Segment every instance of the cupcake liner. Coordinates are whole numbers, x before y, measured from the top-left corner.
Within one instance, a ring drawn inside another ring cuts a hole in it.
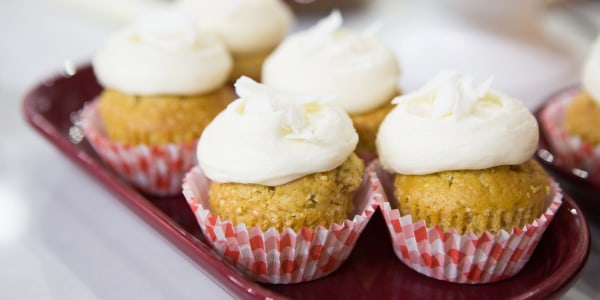
[[[248,229],[245,224],[234,225],[230,220],[221,220],[209,210],[208,192],[210,187],[210,180],[203,173],[199,167],[195,167],[184,177],[183,192],[206,238],[216,251],[253,279],[257,281],[275,284],[297,283],[314,280],[327,275],[336,270],[349,256],[363,230],[371,218],[383,196],[370,187],[366,175],[361,186],[354,196],[355,211],[356,215],[340,224],[333,224],[329,229],[319,226],[314,229],[305,227],[297,232],[289,228],[280,232],[273,228],[263,231],[257,226]]]
[[[552,181],[551,194],[547,201],[548,208],[539,218],[521,228],[514,227],[512,234],[503,230],[496,234],[485,232],[478,236],[471,232],[460,235],[454,229],[444,233],[439,226],[427,227],[424,220],[413,221],[410,215],[400,216],[399,209],[392,209],[389,201],[385,200],[380,203],[380,207],[390,233],[396,255],[404,264],[421,274],[437,279],[457,283],[466,283],[473,284],[494,282],[508,278],[519,272],[527,262],[556,212],[562,203],[562,192],[556,183]],[[387,200],[393,198],[393,176],[381,169],[378,161],[374,161],[367,169],[371,181],[371,185],[377,189],[375,193],[385,194]]]
[[[196,156],[196,142],[181,144],[149,145],[125,145],[110,140],[106,137],[102,123],[98,113],[98,104],[96,100],[85,106],[81,112],[77,125],[80,126],[89,142],[105,163],[129,183],[144,192],[152,195],[161,196],[175,195],[181,193],[181,185],[184,174],[197,163]]]
[[[556,96],[541,112],[541,125],[547,137],[548,142],[554,150],[555,159],[566,168],[571,170],[575,169],[579,169],[587,172],[589,179],[600,183],[600,145],[595,146],[582,140],[576,136],[572,136],[564,129],[566,110],[572,100],[578,91],[574,90],[570,90]]]

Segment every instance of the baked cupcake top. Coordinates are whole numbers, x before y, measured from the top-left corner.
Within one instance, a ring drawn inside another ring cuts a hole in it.
[[[520,164],[531,158],[538,142],[538,126],[535,119],[521,101],[490,89],[491,79],[476,86],[471,79],[452,71],[443,71],[419,90],[396,98],[392,102],[397,105],[386,117],[382,123],[378,133],[376,144],[382,166],[389,171],[401,174],[414,175],[434,173],[442,171],[483,169],[501,165],[513,165]]]
[[[283,39],[294,23],[293,13],[281,0],[183,0],[179,2],[179,7],[192,16],[201,30],[207,30],[217,34],[234,54],[249,54],[257,52],[268,51],[273,48]]]
[[[294,34],[285,39],[275,51],[268,57],[263,66],[263,82],[268,85],[281,90],[299,93],[311,93],[336,95],[334,103],[338,105],[351,114],[368,112],[382,105],[396,94],[398,90],[399,66],[392,50],[380,40],[374,37],[372,30],[364,32],[358,32],[342,29],[342,17],[339,11],[333,11],[330,15],[308,30]]]
[[[309,174],[331,170],[341,165],[355,149],[358,139],[349,116],[338,107],[321,103],[317,97],[298,96],[277,93],[246,77],[241,77],[235,84],[236,91],[240,98],[233,102],[206,127],[198,143],[197,155],[200,167],[211,180],[222,183],[228,182],[261,184],[271,186],[280,185]]]
[[[584,66],[583,75],[583,87],[585,91],[589,93],[598,105],[600,105],[600,36],[599,36],[593,46],[588,56]]]
[[[183,95],[202,94],[213,90],[223,85],[232,67],[232,60],[224,45],[215,36],[199,33],[192,21],[181,13],[176,11],[168,12],[155,12],[144,15],[133,25],[113,35],[93,59],[94,71],[101,85],[129,94],[148,95]]]

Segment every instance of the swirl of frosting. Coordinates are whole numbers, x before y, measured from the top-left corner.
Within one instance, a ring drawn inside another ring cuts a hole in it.
[[[231,51],[235,54],[251,54],[256,52],[269,51],[275,47],[284,37],[293,25],[293,15],[290,9],[280,0],[183,0],[179,2],[179,6],[193,17],[200,29],[212,32],[219,36]]]
[[[335,11],[327,17],[308,30],[294,34],[285,39],[275,51],[268,57],[263,66],[263,83],[278,89],[297,93],[303,92],[332,95],[336,97],[334,102],[350,114],[364,113],[372,110],[382,105],[391,99],[398,91],[399,67],[393,51],[381,41],[372,36],[372,31],[360,33],[341,29],[342,21],[341,13]]]
[[[421,89],[415,92],[398,97],[392,102],[398,105],[386,117],[380,127],[376,141],[379,157],[382,165],[386,170],[400,174],[417,175],[453,170],[483,169],[501,165],[512,165],[522,163],[530,159],[538,143],[538,123],[521,101],[492,90],[488,90],[491,80],[477,86],[473,85],[473,80],[462,76],[454,72],[447,71],[439,74]]]
[[[278,94],[246,77],[241,77],[234,85],[240,98],[234,101],[207,126],[198,142],[197,153],[200,166],[210,180],[222,182],[251,183],[272,186],[284,184],[306,175],[331,170],[341,165],[354,150],[358,141],[358,136],[348,115],[341,108],[321,103],[317,97],[304,97],[292,95]]]
[[[170,11],[143,15],[134,25],[116,33],[96,55],[93,60],[94,71],[101,85],[130,94],[146,95],[167,94],[186,95],[207,93],[223,85],[227,78],[232,67],[232,60],[225,46],[214,36],[198,33],[193,22],[177,11]]]
[[[600,35],[596,40],[586,60],[583,72],[583,87],[592,97],[599,106],[600,104]]]

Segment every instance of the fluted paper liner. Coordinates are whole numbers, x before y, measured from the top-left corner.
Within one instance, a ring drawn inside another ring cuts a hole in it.
[[[87,140],[105,163],[132,185],[146,193],[159,196],[175,195],[181,193],[181,186],[184,175],[190,169],[197,164],[196,155],[196,142],[177,144],[151,145],[125,145],[112,141],[106,137],[103,125],[98,113],[97,101],[93,101],[83,108],[77,124],[82,129]]]
[[[424,220],[412,220],[411,215],[401,216],[398,209],[392,209],[388,200],[393,194],[393,176],[381,169],[378,161],[373,161],[367,169],[371,184],[376,190],[375,192],[384,195],[384,200],[380,202],[380,207],[388,228],[396,255],[404,264],[421,274],[437,279],[457,283],[468,283],[473,284],[494,282],[508,278],[519,272],[528,261],[553,217],[562,203],[562,192],[556,183],[552,180],[551,194],[548,198],[548,208],[539,218],[521,228],[515,227],[511,233],[502,230],[496,234],[485,232],[478,236],[471,232],[460,235],[454,229],[444,233],[439,226],[427,227]]]
[[[580,91],[574,90],[569,91],[558,94],[545,106],[541,112],[540,119],[542,128],[546,134],[547,139],[553,149],[553,154],[565,168],[572,170],[576,168],[588,172],[588,178],[593,181],[600,183],[600,145],[596,146],[584,141],[580,137],[570,135],[565,129],[566,110],[575,96]]]
[[[381,200],[382,196],[369,186],[370,181],[366,177],[354,197],[355,210],[352,219],[347,219],[341,224],[333,224],[329,229],[319,226],[314,229],[305,227],[297,232],[291,229],[286,229],[280,232],[273,228],[263,231],[257,226],[249,229],[243,224],[234,225],[230,220],[222,220],[210,212],[208,194],[210,182],[199,167],[195,167],[184,177],[183,193],[195,215],[205,237],[216,251],[253,279],[257,281],[276,284],[298,283],[317,279],[333,272],[346,260]]]

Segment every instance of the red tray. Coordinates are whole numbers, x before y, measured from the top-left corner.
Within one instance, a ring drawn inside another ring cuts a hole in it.
[[[463,299],[484,297],[488,299],[539,299],[560,296],[571,287],[588,257],[590,242],[588,226],[578,206],[567,196],[529,262],[520,273],[512,278],[497,283],[478,285],[452,284],[423,276],[403,265],[394,255],[386,227],[380,212],[376,213],[360,238],[352,254],[339,270],[322,279],[302,284],[280,285],[259,284],[250,280],[217,255],[206,242],[191,212],[182,196],[163,198],[146,196],[127,185],[102,163],[86,141],[80,141],[71,134],[73,117],[83,104],[97,96],[101,90],[89,65],[84,65],[73,75],[58,75],[47,80],[32,89],[25,97],[23,104],[25,118],[33,127],[85,171],[102,184],[195,262],[217,283],[235,297],[255,299],[264,298],[283,299],[287,298],[308,299],[383,299],[396,298],[419,299]]]

